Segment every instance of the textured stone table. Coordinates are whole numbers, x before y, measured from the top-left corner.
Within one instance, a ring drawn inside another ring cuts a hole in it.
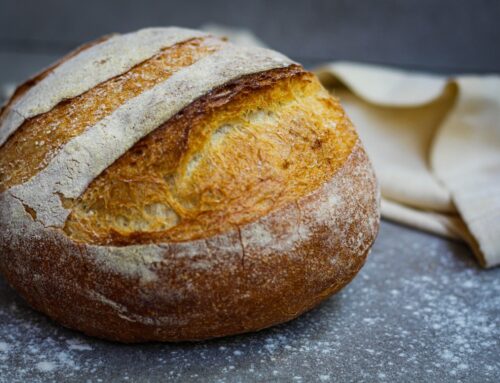
[[[91,382],[131,381],[234,382],[336,382],[384,382],[448,381],[453,382],[500,382],[500,268],[487,271],[479,269],[465,246],[384,221],[379,236],[366,265],[350,285],[316,309],[289,323],[256,333],[200,343],[123,345],[96,340],[62,328],[31,309],[0,279],[0,382],[76,381]]]

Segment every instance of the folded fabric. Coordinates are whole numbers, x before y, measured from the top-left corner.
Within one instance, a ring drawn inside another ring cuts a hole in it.
[[[382,195],[382,215],[387,218],[434,233],[466,241],[482,266],[491,267],[500,264],[500,76],[458,76],[451,78],[421,74],[357,63],[338,62],[323,66],[316,71],[325,86],[339,97],[357,128],[372,160],[381,185]]]

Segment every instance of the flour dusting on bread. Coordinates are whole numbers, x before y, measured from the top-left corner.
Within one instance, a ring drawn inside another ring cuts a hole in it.
[[[284,56],[265,49],[247,49],[227,44],[223,49],[175,73],[165,81],[125,103],[109,116],[67,143],[46,168],[40,172],[27,182],[11,189],[12,194],[23,201],[37,212],[37,219],[45,225],[62,227],[70,212],[64,208],[61,198],[76,198],[82,194],[92,180],[124,153],[135,143],[174,115],[185,106],[215,87],[220,86],[233,79],[249,74],[290,65],[293,63]]]
[[[150,28],[127,34],[115,36],[80,53],[57,67],[47,76],[8,108],[6,117],[0,121],[0,145],[4,143],[7,139],[25,120],[50,110],[61,101],[77,96],[97,85],[128,70],[135,65],[149,58],[162,49],[195,37],[207,36],[207,34],[199,31],[173,27],[171,28]],[[19,116],[12,119],[11,114]]]

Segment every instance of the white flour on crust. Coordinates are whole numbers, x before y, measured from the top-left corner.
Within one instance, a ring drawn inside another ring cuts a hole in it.
[[[208,35],[200,31],[171,27],[169,28],[150,28],[127,34],[114,36],[81,52],[61,64],[51,71],[49,75],[33,87],[5,111],[5,116],[0,122],[0,146],[4,143],[13,132],[27,119],[49,111],[61,101],[78,96],[99,84],[125,72],[141,62],[151,57],[163,49],[189,39]]]

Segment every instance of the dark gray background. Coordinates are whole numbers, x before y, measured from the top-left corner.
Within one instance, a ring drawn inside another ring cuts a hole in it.
[[[443,72],[498,72],[500,68],[500,0],[390,0],[368,1],[342,0],[320,1],[268,0],[224,1],[220,0],[176,1],[143,0],[121,1],[87,0],[83,1],[31,0],[0,0],[0,81],[19,81],[81,43],[110,32],[125,32],[147,26],[174,25],[196,28],[208,22],[249,28],[271,46],[308,65],[335,59],[345,59],[397,65],[405,67]]]

